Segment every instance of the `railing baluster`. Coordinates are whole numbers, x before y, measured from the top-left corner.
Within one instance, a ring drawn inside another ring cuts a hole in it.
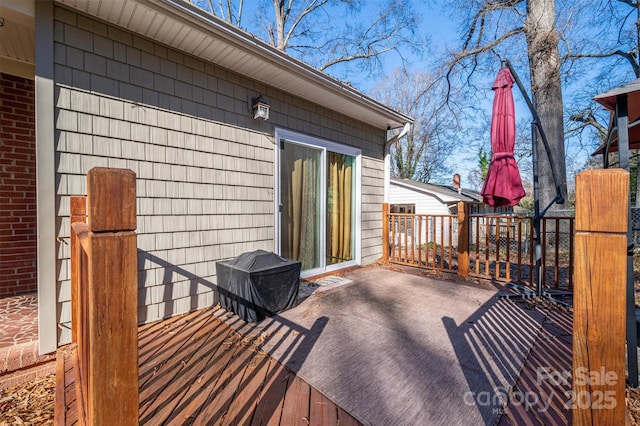
[[[568,286],[569,290],[573,291],[573,284],[574,262],[574,220],[569,219],[569,273]]]
[[[400,237],[399,233],[400,225],[400,219],[398,216],[394,216],[393,221],[393,251],[394,255],[393,256],[396,261],[400,261],[400,254],[399,250],[400,242]]]
[[[477,217],[476,223],[475,234],[475,272],[478,276],[480,273],[480,254],[479,250],[480,244],[480,231],[479,233],[480,227],[480,217]]]
[[[413,264],[415,264],[415,223],[416,219],[414,214],[411,217],[411,259]]]
[[[437,223],[435,216],[431,216],[431,227],[432,231],[431,242],[433,253],[433,269],[437,268],[437,233],[436,229]]]
[[[546,279],[546,269],[547,239],[547,235],[546,231],[547,227],[547,219],[546,217],[542,219],[542,236],[541,247],[542,251],[541,262],[542,265],[541,270],[541,280],[543,287],[547,286]]]
[[[533,220],[531,217],[529,220],[528,234],[529,236],[529,252],[530,256],[529,263],[529,283],[534,286],[534,245],[533,224]]]
[[[454,217],[451,216],[447,217],[449,226],[449,257],[448,270],[453,270],[452,266],[453,264],[453,218]]]
[[[404,219],[404,252],[403,261],[406,263],[408,260],[408,238],[407,240],[408,234],[407,230],[408,232],[407,226],[408,218],[405,214]]]
[[[444,268],[444,217],[441,216],[439,217],[440,221],[440,239],[439,237],[440,245],[440,268]]]
[[[388,261],[392,262],[395,260],[393,251],[394,249],[394,217],[392,213],[390,213],[387,215],[389,223],[387,244],[388,246]]]
[[[490,252],[489,246],[490,240],[490,220],[485,222],[485,276],[489,277],[490,275],[490,258],[489,260]]]
[[[419,265],[422,266],[422,222],[423,216],[421,215],[419,216],[418,217],[418,249]]]
[[[400,245],[401,247],[400,240],[400,217],[396,216],[394,218],[394,234],[393,245],[394,259],[397,261],[401,260],[400,259]]]
[[[554,263],[554,281],[555,279],[554,287],[559,289],[560,285],[560,227],[560,218],[556,217],[555,220],[555,241],[556,245],[554,254],[556,259]]]
[[[500,236],[501,232],[500,227],[500,219],[497,217],[495,217],[495,265],[494,278],[497,279],[500,277],[500,270],[501,272],[500,263]]]
[[[505,278],[508,283],[510,280],[510,245],[511,241],[510,238],[510,234],[511,218],[507,216],[506,229],[506,263]]]
[[[517,281],[518,283],[522,282],[522,276],[521,274],[522,270],[521,266],[522,258],[522,218],[518,216],[517,220],[517,224],[518,234],[517,238],[518,242],[517,259]]]
[[[475,254],[475,261],[469,260],[471,270],[467,275],[493,279],[503,282],[517,282],[532,286],[535,266],[535,256],[531,217],[500,215],[468,216],[467,223],[469,246],[467,250]],[[453,240],[455,231],[454,220],[457,220],[458,233],[462,229],[460,215],[397,214],[391,212],[388,216],[390,225],[389,234],[389,261],[397,263],[448,272],[455,272],[459,265],[461,253]],[[541,218],[541,260],[542,266],[540,279],[545,287],[573,289],[572,275],[574,262],[573,218],[549,217]],[[560,246],[563,241],[560,233],[567,222],[569,232],[568,253],[567,244]],[[546,247],[549,241],[556,245],[553,252]],[[554,262],[547,271],[547,259]],[[553,266],[553,284],[551,276],[547,276],[551,271]],[[528,264],[529,275],[524,271]],[[502,243],[506,247],[502,253]],[[524,253],[528,248],[529,256]],[[552,237],[549,232],[556,232]]]

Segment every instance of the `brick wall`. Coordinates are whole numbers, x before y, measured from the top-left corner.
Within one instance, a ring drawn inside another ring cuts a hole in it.
[[[37,291],[36,211],[35,127],[34,81],[0,73],[0,191],[1,197],[0,208],[0,296],[29,293]]]

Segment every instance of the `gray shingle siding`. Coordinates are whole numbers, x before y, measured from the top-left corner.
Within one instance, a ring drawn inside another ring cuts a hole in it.
[[[69,240],[69,195],[86,194],[85,174],[94,166],[130,168],[137,174],[137,223],[139,258],[139,321],[148,322],[217,303],[215,261],[232,257],[249,250],[274,248],[274,128],[282,127],[362,149],[362,263],[371,263],[381,255],[382,149],[385,132],[220,68],[128,32],[56,6],[55,11],[55,67],[56,167],[59,237]],[[70,341],[70,278],[67,246],[60,243],[58,277],[60,344]],[[270,101],[272,114],[268,122],[254,120],[247,104],[258,93]]]

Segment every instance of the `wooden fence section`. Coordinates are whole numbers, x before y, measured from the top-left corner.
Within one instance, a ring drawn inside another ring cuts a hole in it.
[[[129,170],[96,167],[87,173],[87,197],[71,197],[71,260],[73,360],[76,373],[76,397],[79,422],[91,425],[106,424],[132,425],[138,423],[138,356],[137,333],[137,239],[136,232],[136,174]]]
[[[387,243],[390,262],[414,266],[422,266],[454,273],[457,268],[457,239],[457,217],[452,215],[429,215],[411,214],[389,213],[389,239]]]
[[[384,259],[395,263],[483,278],[504,282],[532,284],[535,264],[532,217],[499,215],[470,215],[466,204],[458,203],[458,215],[436,215],[389,213],[387,208],[383,208]],[[547,288],[569,290],[573,289],[573,272],[574,218],[549,216],[541,220],[542,270],[542,281]]]
[[[625,423],[625,326],[628,205],[629,175],[621,169],[588,170],[579,174],[576,180],[576,285],[574,293],[573,371],[572,407],[574,411],[573,425],[621,425]]]

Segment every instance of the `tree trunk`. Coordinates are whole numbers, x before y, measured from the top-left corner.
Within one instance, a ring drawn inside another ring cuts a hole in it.
[[[554,0],[528,0],[527,5],[527,15],[525,25],[534,106],[537,111],[550,146],[551,154],[556,167],[556,173],[560,181],[558,184],[565,199],[567,192],[564,141],[563,110],[560,69],[560,57],[558,49],[558,35],[555,29],[555,9]],[[538,136],[537,147],[539,178],[539,197],[541,210],[545,208],[554,198],[556,194],[556,185],[542,139]],[[565,207],[555,204],[551,209],[561,209]]]
[[[278,50],[284,51],[285,47],[284,37],[285,31],[285,25],[287,17],[287,12],[285,9],[285,2],[281,0],[274,0],[274,5],[276,21],[276,32],[275,36],[274,45]]]

